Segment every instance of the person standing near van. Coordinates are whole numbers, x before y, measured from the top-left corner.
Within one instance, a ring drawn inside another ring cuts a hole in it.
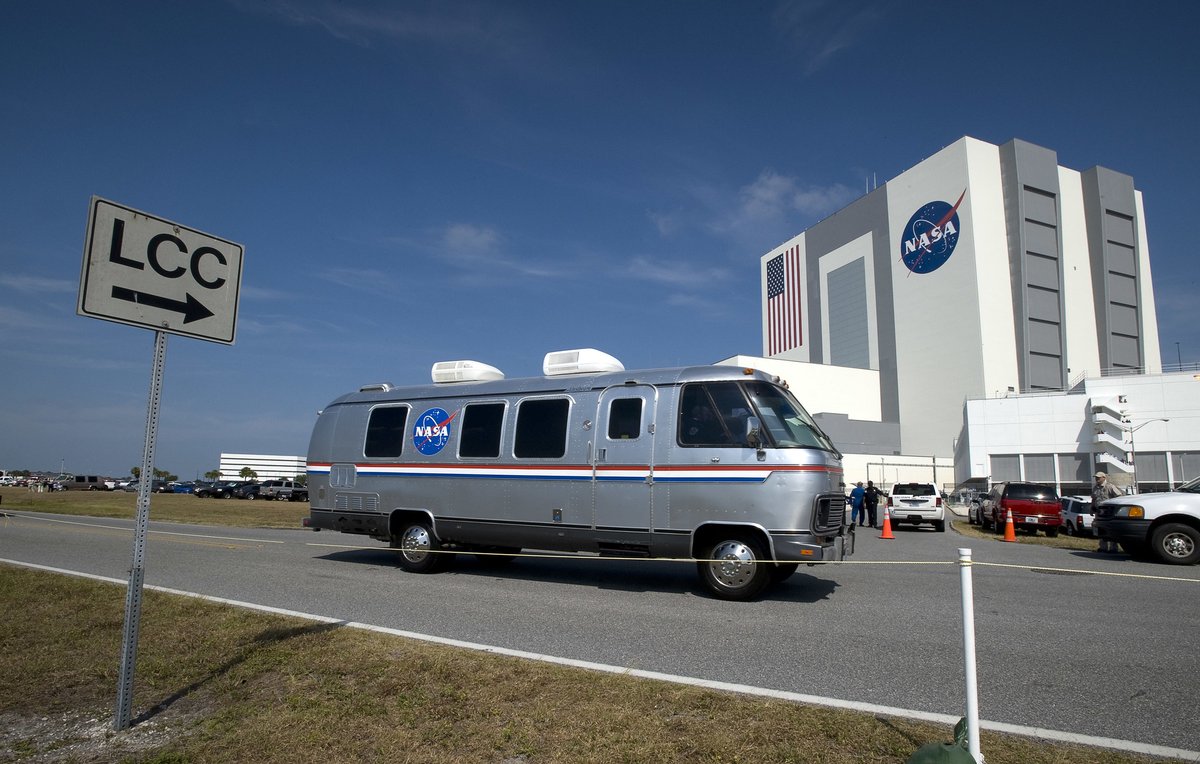
[[[852,506],[851,525],[863,526],[865,518],[865,491],[861,480],[851,492],[850,497]]]
[[[1095,475],[1095,484],[1092,490],[1092,511],[1095,516],[1098,505],[1105,500],[1121,495],[1120,489],[1108,482],[1106,473],[1098,471]],[[1118,551],[1116,541],[1100,536],[1098,552],[1103,553],[1114,553]]]
[[[880,492],[876,486],[874,486],[873,481],[868,480],[864,498],[869,525],[874,528],[877,527],[877,510],[880,496]]]

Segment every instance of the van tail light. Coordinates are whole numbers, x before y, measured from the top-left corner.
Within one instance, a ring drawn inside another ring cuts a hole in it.
[[[941,497],[937,497],[935,502],[935,506],[937,507],[941,507],[942,505],[942,499]]]
[[[888,495],[887,500],[887,502],[886,506],[890,508],[890,507],[894,506],[892,497]]]

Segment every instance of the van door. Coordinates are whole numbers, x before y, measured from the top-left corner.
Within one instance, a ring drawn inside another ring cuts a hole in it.
[[[593,440],[594,525],[599,530],[609,529],[647,532],[653,527],[654,469],[653,461],[657,406],[657,389],[647,385],[623,385],[606,389],[599,397]]]

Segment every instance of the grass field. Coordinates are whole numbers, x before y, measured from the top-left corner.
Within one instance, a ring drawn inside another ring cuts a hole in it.
[[[545,762],[905,762],[922,744],[950,740],[951,729],[903,720],[767,700],[483,654],[340,627],[254,613],[198,600],[146,591],[134,699],[135,725],[125,733],[112,732],[124,607],[124,587],[0,565],[0,655],[0,762],[117,762],[171,764],[186,762],[286,762],[293,764],[373,761],[534,763]],[[151,502],[154,519],[245,526],[296,527],[307,505],[209,500],[164,495]],[[983,749],[989,764],[1149,762],[1151,758],[984,732]],[[46,494],[17,497],[18,490],[0,494],[0,510],[33,510],[132,518],[135,494]]]
[[[151,494],[150,515],[152,520],[160,521],[241,527],[300,528],[302,519],[308,515],[308,502],[295,502],[198,498],[189,494]],[[135,518],[137,505],[137,494],[133,492],[113,492],[65,491],[49,493],[34,493],[25,488],[0,488],[0,510],[24,510],[98,517]]]

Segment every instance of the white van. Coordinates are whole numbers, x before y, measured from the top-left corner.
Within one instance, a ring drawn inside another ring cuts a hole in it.
[[[854,549],[854,531],[846,525],[841,455],[780,380],[757,370],[724,366],[628,371],[613,357],[588,348],[547,354],[541,377],[508,380],[498,369],[472,360],[434,364],[434,384],[406,387],[373,383],[335,400],[320,413],[311,438],[307,463],[310,510],[305,526],[365,535],[391,543],[404,570],[428,573],[446,564],[456,552],[518,553],[522,548],[590,552],[614,556],[696,559],[703,584],[718,598],[748,600],[791,575],[800,563],[845,559]]]

